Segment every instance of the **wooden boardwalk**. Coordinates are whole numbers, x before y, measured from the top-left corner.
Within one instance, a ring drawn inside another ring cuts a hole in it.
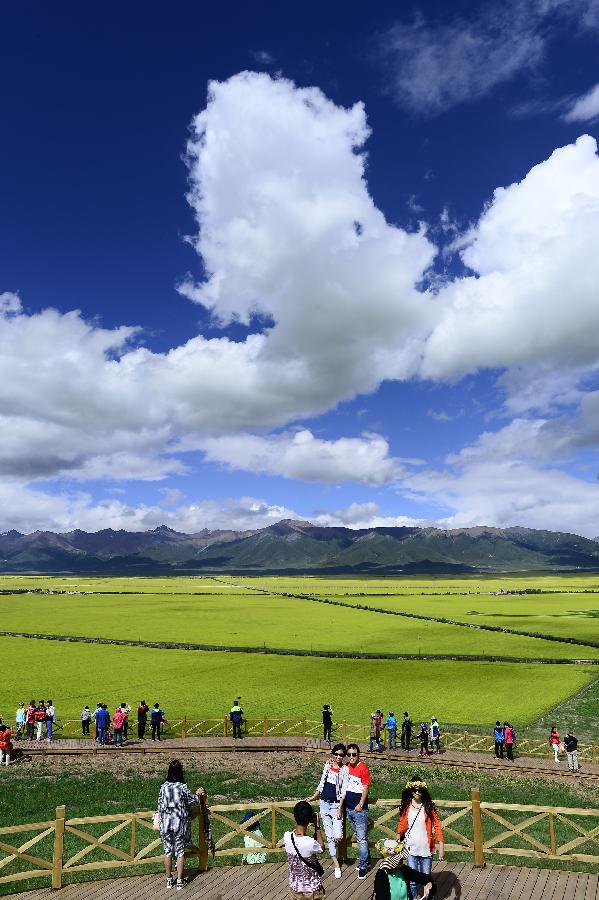
[[[57,892],[47,888],[10,896],[15,900],[100,900],[153,900],[157,897],[173,895],[187,900],[287,900],[287,863],[267,863],[262,865],[216,866],[192,878],[182,892],[166,891],[164,875],[147,875],[128,878],[97,881],[69,885]],[[454,863],[436,862],[433,871],[438,888],[437,900],[545,900],[599,900],[599,875],[537,868],[488,865],[480,869],[469,863]],[[373,876],[358,882],[354,867],[346,867],[340,880],[334,880],[330,864],[325,876],[326,900],[370,900],[373,887]]]

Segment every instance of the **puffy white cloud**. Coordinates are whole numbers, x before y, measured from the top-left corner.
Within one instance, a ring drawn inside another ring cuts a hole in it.
[[[373,485],[388,483],[400,473],[402,461],[390,457],[388,442],[378,434],[366,434],[360,438],[343,438],[335,440],[325,440],[317,438],[307,428],[293,433],[287,433],[265,437],[246,434],[219,437],[205,440],[202,445],[208,460],[222,462],[232,468],[281,476],[312,482],[360,482]]]
[[[425,345],[421,374],[434,379],[457,378],[480,369],[540,364],[569,368],[595,364],[599,358],[596,336],[599,325],[599,307],[596,289],[599,278],[599,162],[595,140],[585,135],[574,144],[556,150],[548,160],[534,167],[521,182],[495,191],[493,200],[475,227],[462,239],[462,259],[477,274],[456,279],[438,293],[438,321]]]
[[[583,95],[570,102],[568,110],[563,115],[564,120],[570,122],[591,122],[599,118],[599,84],[597,84]]]
[[[599,484],[579,478],[559,469],[510,460],[479,459],[467,462],[465,453],[460,465],[451,470],[428,470],[415,473],[403,481],[403,489],[410,499],[434,504],[447,510],[447,515],[440,514],[436,522],[440,527],[451,528],[484,525],[506,527],[518,525],[534,528],[575,533],[593,537],[599,533]]]
[[[153,529],[163,524],[185,533],[194,533],[206,528],[211,530],[218,529],[249,530],[264,527],[286,518],[301,518],[293,510],[252,497],[220,500],[203,500],[173,507],[167,496],[163,502],[170,507],[166,509],[159,505],[128,504],[117,499],[108,499],[95,502],[89,493],[83,492],[55,495],[39,489],[4,482],[0,487],[0,506],[2,510],[1,530],[6,531],[13,528],[24,533],[40,530],[64,532],[79,528],[92,532],[107,528],[141,531]]]
[[[404,515],[394,516],[382,514],[379,505],[373,501],[364,503],[352,503],[345,509],[335,511],[317,510],[314,515],[310,516],[310,521],[315,524],[327,527],[336,526],[346,527],[354,529],[364,529],[382,527],[423,526],[430,523],[423,519],[415,519]]]

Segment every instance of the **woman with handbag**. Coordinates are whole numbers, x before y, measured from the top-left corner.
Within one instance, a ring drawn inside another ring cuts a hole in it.
[[[400,817],[397,830],[400,837],[404,841],[407,852],[407,863],[409,867],[429,876],[432,868],[432,858],[435,847],[435,837],[438,841],[439,860],[444,859],[444,844],[440,820],[425,781],[420,776],[416,776],[408,782],[401,798]],[[416,882],[411,882],[412,897],[416,897],[417,887]]]
[[[184,885],[184,857],[185,847],[191,843],[191,823],[194,807],[200,804],[206,793],[203,787],[198,788],[193,794],[186,784],[181,760],[173,760],[169,766],[166,781],[161,785],[158,797],[159,829],[164,848],[164,863],[167,880],[166,887],[171,889],[175,883],[172,868],[172,860],[176,857],[176,889],[181,890]]]
[[[296,824],[294,831],[284,832],[284,845],[288,861],[288,893],[291,900],[324,900],[324,891],[321,879],[324,869],[316,857],[324,850],[324,842],[318,819],[318,815],[307,801],[300,801],[295,806],[293,811]],[[314,825],[314,837],[308,836],[308,827]]]
[[[334,872],[335,878],[341,878],[341,869],[337,856],[336,843],[342,839],[343,833],[343,812],[341,803],[348,776],[348,768],[343,762],[346,756],[346,748],[344,744],[338,743],[331,749],[331,758],[325,763],[320,781],[314,793],[306,798],[306,802],[320,799],[320,813],[326,836],[329,853],[334,865]]]

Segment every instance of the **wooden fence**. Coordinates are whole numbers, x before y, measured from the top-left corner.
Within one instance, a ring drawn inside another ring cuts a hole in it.
[[[322,722],[305,719],[289,719],[273,717],[243,720],[243,735],[257,737],[280,736],[321,737],[323,733]],[[168,738],[213,737],[229,737],[233,734],[230,719],[226,716],[221,718],[194,719],[185,717],[171,720],[164,730],[164,736]],[[492,736],[475,734],[464,731],[444,730],[440,740],[445,750],[453,750],[465,752],[480,752],[494,754],[494,741]],[[369,741],[369,724],[352,724],[342,720],[333,726],[333,741]],[[515,748],[519,756],[553,758],[553,751],[549,746],[548,739],[532,738],[518,739]],[[594,764],[599,761],[599,743],[579,744],[578,750],[579,760]],[[77,720],[66,720],[61,722],[55,737],[81,737],[81,723]],[[129,730],[131,737],[137,737],[137,724],[132,720]],[[416,728],[412,733],[412,747],[420,744]],[[383,731],[382,737],[385,747],[387,732]]]
[[[100,816],[67,818],[65,806],[58,806],[54,819],[46,822],[0,827],[0,884],[33,879],[45,879],[54,888],[60,888],[64,880],[77,873],[128,870],[127,874],[149,864],[162,864],[161,837],[151,829],[151,812],[134,812]],[[437,801],[447,853],[465,855],[480,867],[488,857],[505,856],[517,864],[518,858],[599,864],[599,810],[481,802],[479,790],[473,789],[469,800]],[[216,859],[228,864],[243,863],[244,854],[260,852],[255,845],[248,850],[243,843],[245,835],[259,843],[267,857],[282,853],[284,831],[292,827],[294,801],[214,804],[210,812]],[[371,844],[381,838],[394,837],[399,816],[399,800],[391,799],[371,803],[369,834]],[[209,855],[201,820],[194,820],[198,823],[197,842],[189,851],[189,856],[196,857],[199,870],[206,871]],[[344,826],[344,836],[339,856],[346,861],[355,848]],[[241,825],[240,818],[250,810],[252,817]],[[252,829],[256,823],[261,831]]]

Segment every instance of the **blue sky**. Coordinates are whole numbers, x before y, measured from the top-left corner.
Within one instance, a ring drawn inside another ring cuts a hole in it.
[[[234,4],[219,10],[188,1],[162,7],[139,3],[13,5],[2,9],[0,188],[0,530],[128,528],[255,528],[288,516],[356,527],[415,523],[446,528],[521,525],[598,536],[599,350],[599,0],[525,0],[449,5],[425,0],[367,10],[360,4]]]

